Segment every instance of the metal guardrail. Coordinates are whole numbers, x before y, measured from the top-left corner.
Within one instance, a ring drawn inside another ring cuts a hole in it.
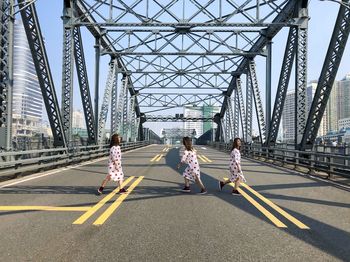
[[[332,148],[324,148],[325,152],[313,151],[300,151],[277,147],[264,147],[259,144],[252,144],[248,145],[242,145],[242,155],[246,157],[271,162],[277,165],[281,165],[286,167],[295,169],[299,167],[308,169],[308,173],[313,175],[317,172],[323,172],[327,174],[328,178],[330,178],[334,175],[345,177],[350,177],[350,159],[349,148],[346,148],[342,154],[332,152]],[[215,142],[209,144],[219,150],[230,152],[232,144]]]
[[[13,175],[20,173],[33,171],[45,168],[53,168],[74,163],[85,161],[96,158],[106,156],[109,154],[109,145],[93,145],[91,146],[82,146],[70,148],[60,148],[36,150],[4,152],[0,153],[0,178]],[[138,142],[127,142],[121,144],[122,152],[149,145],[149,141],[142,141]]]

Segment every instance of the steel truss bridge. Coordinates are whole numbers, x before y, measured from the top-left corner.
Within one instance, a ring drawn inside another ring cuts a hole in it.
[[[306,107],[308,20],[308,1],[304,0],[249,0],[244,2],[229,0],[204,1],[192,0],[173,0],[162,2],[151,0],[124,1],[118,0],[63,0],[62,85],[62,101],[59,105],[47,55],[34,0],[1,0],[0,13],[1,22],[0,107],[1,145],[5,151],[11,151],[11,139],[13,71],[13,37],[14,17],[19,13],[25,29],[40,85],[42,95],[54,139],[54,147],[69,147],[72,138],[73,70],[77,72],[80,93],[88,134],[88,144],[93,145],[103,143],[108,114],[110,110],[111,133],[119,132],[130,141],[143,140],[142,127],[146,120],[167,121],[179,119],[150,117],[150,113],[196,104],[197,106],[219,104],[222,110],[213,119],[218,125],[215,141],[227,141],[238,136],[249,142],[252,138],[253,114],[257,117],[260,143],[272,148],[276,142],[290,77],[295,77],[296,102],[295,107],[295,149],[303,151],[312,148],[336,75],[350,31],[350,12],[348,0],[342,0],[319,79],[309,114]],[[276,35],[285,27],[288,31],[275,101],[271,102],[271,65],[272,43]],[[95,39],[95,77],[93,85],[87,74],[84,51],[84,42],[80,31],[85,27]],[[257,56],[265,58],[266,84],[263,88],[258,82],[256,60]],[[99,76],[101,70],[109,70],[103,97],[99,97]],[[111,57],[107,68],[101,68],[100,59],[102,55]],[[260,90],[265,89],[266,98],[264,110]],[[294,64],[295,75],[291,76]]]

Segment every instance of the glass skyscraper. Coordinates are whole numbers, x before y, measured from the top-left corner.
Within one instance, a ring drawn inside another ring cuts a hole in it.
[[[21,21],[16,21],[14,28],[14,76],[13,91],[13,136],[31,136],[36,133],[39,132],[43,115],[43,100],[35,68],[23,25]]]

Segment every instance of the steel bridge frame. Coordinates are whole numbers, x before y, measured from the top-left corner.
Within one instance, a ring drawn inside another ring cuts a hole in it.
[[[121,133],[127,140],[134,141],[142,136],[142,124],[148,119],[140,109],[158,107],[160,111],[192,104],[201,105],[221,104],[221,111],[213,119],[218,124],[216,141],[230,140],[239,135],[239,122],[242,128],[241,135],[245,141],[252,141],[253,106],[257,117],[260,141],[267,146],[275,145],[293,64],[295,59],[295,132],[295,149],[307,150],[314,144],[317,133],[344,50],[350,31],[350,9],[341,5],[309,115],[306,108],[308,15],[307,0],[283,0],[270,2],[249,0],[239,5],[232,0],[223,0],[203,2],[196,0],[170,0],[166,5],[154,0],[136,0],[128,4],[121,0],[63,0],[62,106],[60,110],[53,82],[34,1],[17,0],[18,5],[12,0],[0,0],[1,33],[0,90],[0,134],[7,134],[0,146],[11,151],[11,97],[13,68],[13,23],[15,7],[21,13],[54,139],[54,146],[69,147],[72,133],[73,70],[75,64],[90,144],[102,143],[109,107],[111,111],[111,132]],[[286,26],[289,30],[273,112],[271,116],[271,65],[272,41],[275,35]],[[95,63],[94,104],[92,102],[84,54],[83,41],[80,31],[85,26],[95,39]],[[255,56],[266,56],[266,103],[264,112],[255,70]],[[108,55],[111,59],[104,97],[100,106],[99,96],[100,55]],[[244,97],[241,80],[246,74],[246,94]],[[343,0],[347,5],[350,0]]]

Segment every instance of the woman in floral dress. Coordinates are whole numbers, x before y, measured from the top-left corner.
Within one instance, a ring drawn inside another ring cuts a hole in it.
[[[191,181],[195,182],[200,186],[201,190],[200,194],[206,194],[207,192],[200,178],[200,170],[199,163],[197,159],[196,153],[193,149],[192,143],[190,138],[188,137],[184,137],[183,140],[183,145],[185,146],[185,150],[180,163],[177,166],[178,170],[182,164],[188,164],[188,166],[183,173],[183,175],[185,182],[185,186],[182,191],[186,192],[190,192],[190,187],[189,182]]]
[[[97,193],[102,194],[104,188],[108,181],[112,180],[118,183],[119,187],[120,188],[119,193],[124,193],[128,191],[122,187],[124,176],[121,163],[121,150],[120,146],[121,138],[118,134],[114,134],[111,139],[110,148],[110,152],[108,168],[108,173],[106,177],[103,181]]]
[[[219,181],[219,188],[221,191],[223,187],[227,184],[233,182],[234,184],[234,188],[232,192],[232,195],[240,195],[239,191],[238,190],[239,187],[241,182],[246,182],[246,180],[242,172],[241,166],[240,161],[241,163],[241,157],[240,150],[241,142],[240,138],[235,138],[233,142],[232,151],[231,149],[230,157],[230,161],[229,170],[231,175],[229,180],[223,181]]]

